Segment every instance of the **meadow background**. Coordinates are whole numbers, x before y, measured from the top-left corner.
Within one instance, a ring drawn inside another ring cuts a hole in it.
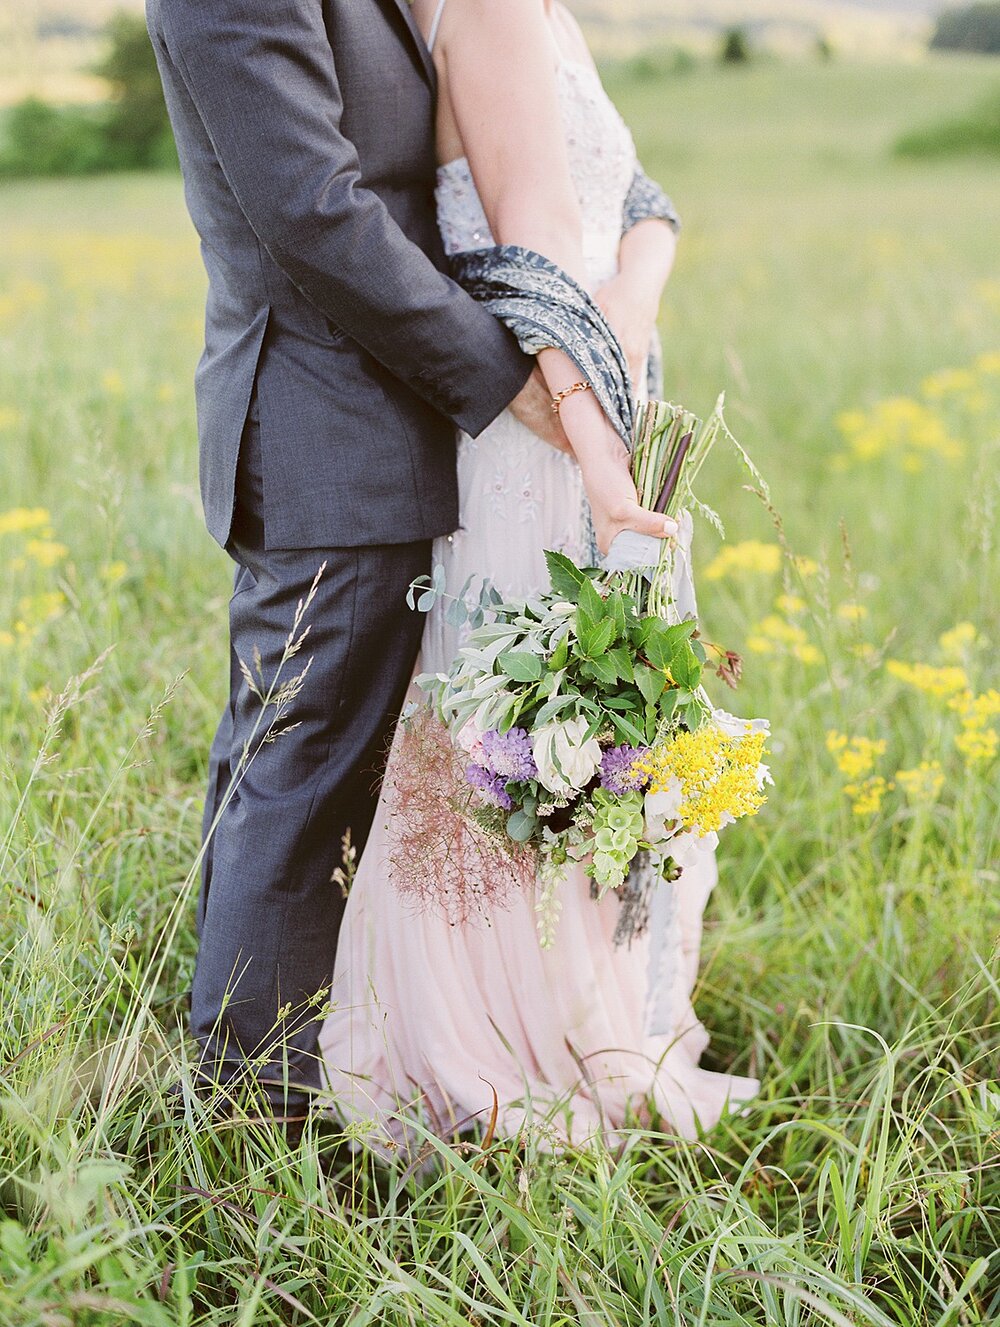
[[[662,320],[669,395],[701,411],[725,388],[731,424],[771,482],[771,507],[745,489],[746,474],[721,455],[705,471],[705,496],[725,517],[729,542],[699,528],[701,604],[707,634],[746,654],[745,680],[731,707],[773,716],[775,790],[762,815],[726,833],[720,886],[709,910],[697,1006],[714,1037],[706,1063],[763,1078],[755,1108],[690,1145],[655,1130],[636,1131],[628,1146],[553,1158],[531,1137],[522,1146],[428,1143],[429,1167],[383,1166],[312,1129],[297,1153],[265,1130],[210,1130],[193,1101],[184,1124],[166,1122],[161,1093],[189,1061],[181,1025],[194,954],[192,879],[208,745],[225,693],[229,562],[204,532],[198,499],[191,377],[199,350],[204,281],[176,175],[0,183],[0,1203],[0,1321],[15,1327],[91,1324],[613,1324],[863,1324],[958,1327],[1000,1319],[1000,1028],[997,1009],[998,833],[1000,398],[1000,172],[990,155],[895,156],[898,136],[963,115],[1000,87],[997,63],[973,58],[904,58],[765,58],[735,69],[653,53],[608,64],[607,85],[635,131],[646,166],[672,191],[686,225]]]

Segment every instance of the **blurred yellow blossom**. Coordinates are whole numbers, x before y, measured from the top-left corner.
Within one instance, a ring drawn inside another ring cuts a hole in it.
[[[42,567],[50,569],[66,558],[69,553],[68,547],[62,543],[48,539],[30,539],[25,546],[25,553]]]
[[[0,430],[4,430],[12,428],[20,424],[23,418],[22,412],[12,406],[0,405]]]
[[[843,791],[847,797],[851,799],[853,813],[858,816],[871,817],[877,814],[891,785],[881,775],[873,775],[859,782],[846,784]]]
[[[963,621],[941,634],[938,639],[939,646],[945,658],[951,661],[958,661],[964,658],[968,651],[975,645],[978,638],[977,630],[973,623],[967,621]]]
[[[33,531],[50,525],[51,517],[50,512],[44,508],[26,508],[22,507],[9,510],[0,514],[0,535],[23,533],[27,531]]]
[[[802,577],[807,579],[817,574],[820,568],[820,564],[815,560],[807,556],[801,555],[793,555],[792,562],[795,568]]]
[[[786,654],[805,664],[814,664],[821,661],[823,655],[808,639],[806,631],[800,626],[776,614],[771,614],[762,619],[751,631],[747,638],[747,647],[752,653],[767,654]]]
[[[945,776],[939,761],[923,761],[916,768],[898,770],[893,781],[912,802],[936,802],[945,784]]]
[[[119,396],[123,395],[125,390],[125,384],[121,374],[116,371],[112,370],[104,374],[101,381],[103,389],[110,395]]]
[[[9,649],[15,644],[15,636],[8,630],[4,629],[0,629],[0,649]]]
[[[776,598],[775,605],[778,611],[788,616],[795,616],[804,612],[807,606],[806,601],[800,597],[793,594],[783,593]]]
[[[65,595],[59,591],[48,591],[31,596],[26,596],[21,599],[19,605],[19,610],[26,623],[41,624],[49,621],[60,615],[64,610],[66,603]]]
[[[946,698],[968,688],[969,682],[964,668],[954,665],[934,666],[922,662],[910,663],[899,660],[888,660],[886,666],[890,675],[924,693],[937,698]]]
[[[868,611],[867,607],[859,603],[853,602],[842,602],[837,609],[837,615],[841,620],[853,623],[858,622],[868,617]]]
[[[966,727],[955,738],[955,747],[969,764],[985,763],[994,759],[1000,748],[1000,739],[995,729],[988,728]]]
[[[888,455],[897,457],[906,469],[919,469],[928,454],[954,461],[964,456],[964,446],[950,434],[945,421],[933,408],[922,402],[908,397],[893,397],[876,403],[868,412],[854,410],[841,413],[837,418],[837,424],[847,444],[848,455],[857,461],[866,462]]]
[[[756,574],[774,575],[779,571],[781,563],[781,551],[779,545],[752,540],[724,546],[705,569],[704,576],[710,580],[721,579],[729,575]]]
[[[127,575],[128,569],[127,564],[122,561],[118,560],[107,563],[100,569],[100,575],[103,580],[110,584],[116,583],[122,580]]]
[[[921,390],[925,396],[931,399],[941,399],[949,395],[968,392],[976,387],[977,381],[976,373],[970,368],[941,370],[926,378],[921,385]]]
[[[1000,375],[1000,351],[982,353],[978,356],[974,362],[974,367],[979,373],[987,375]]]
[[[878,758],[885,754],[887,743],[882,739],[871,739],[861,736],[849,736],[835,730],[829,730],[826,736],[826,748],[833,756],[838,768],[842,775],[851,780],[856,780],[869,773],[874,767]]]
[[[168,403],[175,399],[176,393],[176,389],[172,383],[166,382],[160,384],[156,390],[156,400],[160,403]]]

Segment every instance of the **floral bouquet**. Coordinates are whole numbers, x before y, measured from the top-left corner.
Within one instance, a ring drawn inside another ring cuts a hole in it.
[[[657,879],[675,881],[695,853],[714,847],[719,829],[761,809],[769,773],[763,759],[768,726],[765,720],[743,721],[713,706],[701,682],[709,656],[693,618],[680,621],[673,590],[673,549],[652,539],[618,569],[579,567],[559,552],[546,553],[552,588],[521,602],[503,602],[493,589],[486,591],[450,672],[418,678],[462,759],[467,787],[466,813],[492,848],[505,847],[520,859],[529,852],[539,881],[543,939],[549,942],[558,908],[557,888],[570,864],[579,864],[592,879],[596,896],[622,888],[640,853],[655,865]],[[720,403],[706,424],[676,407],[657,402],[644,409],[632,462],[640,500],[671,516],[691,504],[704,511],[690,485],[716,437],[725,429]],[[738,676],[738,658],[710,645],[719,657],[716,672],[732,685]],[[427,609],[438,591],[432,583],[414,605]]]

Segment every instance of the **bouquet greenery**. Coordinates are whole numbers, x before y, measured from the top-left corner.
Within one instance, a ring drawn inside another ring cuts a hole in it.
[[[709,657],[694,618],[680,621],[673,589],[673,548],[651,540],[626,569],[582,568],[557,551],[546,554],[551,583],[549,591],[518,602],[503,602],[493,589],[485,591],[450,672],[418,678],[465,762],[465,780],[476,795],[468,804],[472,820],[491,841],[533,851],[542,888],[543,937],[551,935],[558,885],[570,862],[582,865],[599,895],[622,886],[639,853],[648,853],[663,880],[676,880],[694,853],[714,847],[720,828],[757,812],[765,801],[767,721],[743,720],[713,706],[701,681]],[[692,482],[717,437],[725,431],[721,401],[705,424],[678,407],[653,402],[640,416],[632,467],[641,502],[669,515],[692,505],[717,520],[694,496]],[[717,671],[731,683],[739,670],[734,655],[719,653],[724,658]],[[429,608],[439,589],[433,584],[423,588],[415,607]]]

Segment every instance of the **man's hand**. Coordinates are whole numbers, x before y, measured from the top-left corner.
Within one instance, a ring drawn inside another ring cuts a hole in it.
[[[541,371],[537,364],[524,387],[509,407],[516,419],[533,433],[549,445],[562,452],[571,453],[572,449],[558,414],[551,409],[552,397]]]

